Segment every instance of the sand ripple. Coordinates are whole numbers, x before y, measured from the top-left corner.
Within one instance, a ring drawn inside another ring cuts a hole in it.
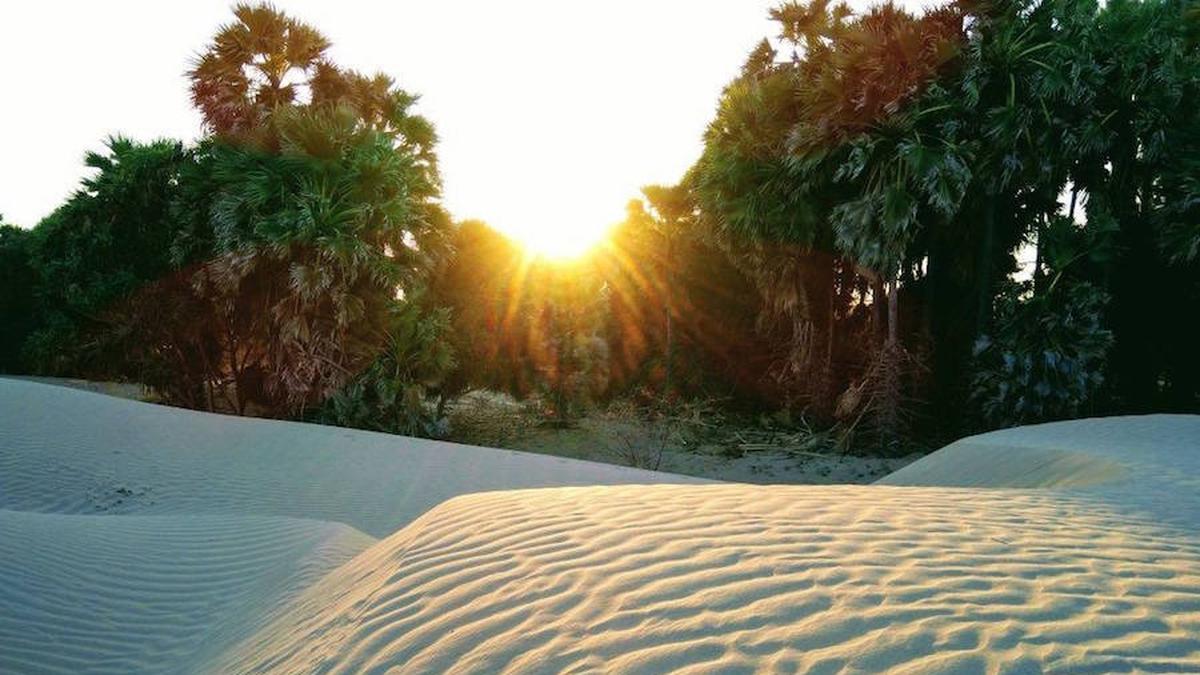
[[[568,460],[299,424],[224,417],[131,402],[45,385],[0,379],[0,673],[80,672],[353,673],[813,672],[1016,673],[1200,672],[1200,416],[1160,416],[1091,420],[1009,430],[962,440],[885,479],[886,485],[849,487],[702,485],[691,479]]]
[[[251,514],[283,516],[344,523],[375,537],[386,537],[442,501],[465,493],[518,488],[667,482],[704,483],[701,479],[528,453],[446,443],[318,425],[217,415],[132,401],[44,384],[0,378],[0,509],[85,514]]]
[[[652,486],[545,490],[486,494],[456,498],[365,553],[306,593],[283,619],[239,648],[227,664],[237,672],[566,672],[946,672],[1185,672],[1200,669],[1200,543],[1194,537],[1123,516],[1101,500],[1012,491],[914,488],[704,487]]]
[[[192,672],[267,621],[284,602],[375,542],[372,538],[343,525],[281,518],[234,516],[77,516],[0,511],[0,673],[61,672]]]

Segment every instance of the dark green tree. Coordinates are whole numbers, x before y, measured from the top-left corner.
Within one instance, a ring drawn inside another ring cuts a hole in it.
[[[36,320],[34,298],[37,278],[35,268],[32,263],[31,232],[13,225],[4,224],[0,216],[0,317],[4,317],[0,325],[0,373],[22,373],[28,370],[21,357],[23,346],[28,336],[34,329]]]
[[[225,355],[221,366],[236,386],[236,408],[244,411],[249,401],[270,414],[296,415],[314,407],[366,370],[382,375],[388,369],[370,366],[379,354],[395,353],[402,335],[412,335],[398,318],[412,315],[400,308],[421,294],[428,275],[444,251],[449,219],[438,203],[441,187],[433,148],[437,138],[427,120],[410,112],[416,97],[400,89],[385,75],[368,77],[338,68],[324,56],[329,43],[318,31],[267,5],[236,7],[236,23],[223,27],[191,73],[193,96],[216,140],[205,145],[203,184],[210,193],[206,221],[195,226],[186,244],[210,247],[210,259],[197,274],[195,284],[220,310]]]
[[[170,252],[175,229],[172,210],[182,168],[194,160],[179,142],[166,140],[143,144],[119,137],[108,140],[108,153],[88,153],[85,164],[96,171],[66,203],[36,226],[33,235],[33,263],[37,276],[38,327],[25,346],[31,366],[41,372],[96,377],[125,377],[121,347],[112,340],[113,319],[107,314],[113,305],[146,283],[164,276],[172,267]]]

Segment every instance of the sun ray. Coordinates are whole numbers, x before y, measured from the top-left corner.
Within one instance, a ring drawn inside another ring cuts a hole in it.
[[[498,225],[498,229],[519,244],[532,256],[561,261],[577,259],[589,253],[606,241],[612,229],[613,225],[571,224],[557,224],[550,221],[534,222],[511,226]]]

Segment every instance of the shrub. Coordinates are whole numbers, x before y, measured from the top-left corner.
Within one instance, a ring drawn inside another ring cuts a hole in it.
[[[986,421],[992,425],[1009,426],[1078,416],[1085,410],[1103,383],[1103,368],[1114,337],[1102,326],[1102,317],[1109,295],[1089,283],[1078,282],[1071,285],[1059,285],[1034,296],[1030,284],[1011,283],[997,299],[995,328],[991,334],[980,339],[975,346],[976,367],[973,382],[973,395]]]
[[[424,437],[441,438],[447,435],[449,427],[444,411],[443,380],[454,365],[454,355],[445,334],[450,324],[449,311],[443,308],[428,310],[415,300],[406,303],[396,311],[387,336],[387,347],[365,371],[325,401],[315,417],[322,423]]]
[[[20,357],[22,346],[30,332],[34,329],[34,301],[35,273],[30,261],[30,232],[14,226],[3,224],[0,217],[0,317],[5,317],[0,323],[0,372],[10,373],[21,372],[25,369]]]

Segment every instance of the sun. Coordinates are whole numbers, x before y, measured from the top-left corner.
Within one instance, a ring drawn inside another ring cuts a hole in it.
[[[613,228],[613,224],[576,223],[572,224],[554,224],[547,222],[528,222],[518,225],[501,226],[499,230],[518,243],[531,255],[548,259],[565,261],[582,257],[604,242]]]
[[[447,193],[446,206],[460,218],[467,217],[478,219],[519,245],[530,258],[567,262],[580,259],[604,244],[614,230],[627,216],[628,194],[636,194],[636,189],[613,181],[606,181],[592,171],[559,171],[552,180],[542,182],[537,189],[515,189],[513,184],[494,179],[479,186],[469,195],[463,193],[459,181]],[[518,166],[512,169],[515,178],[530,173]]]

